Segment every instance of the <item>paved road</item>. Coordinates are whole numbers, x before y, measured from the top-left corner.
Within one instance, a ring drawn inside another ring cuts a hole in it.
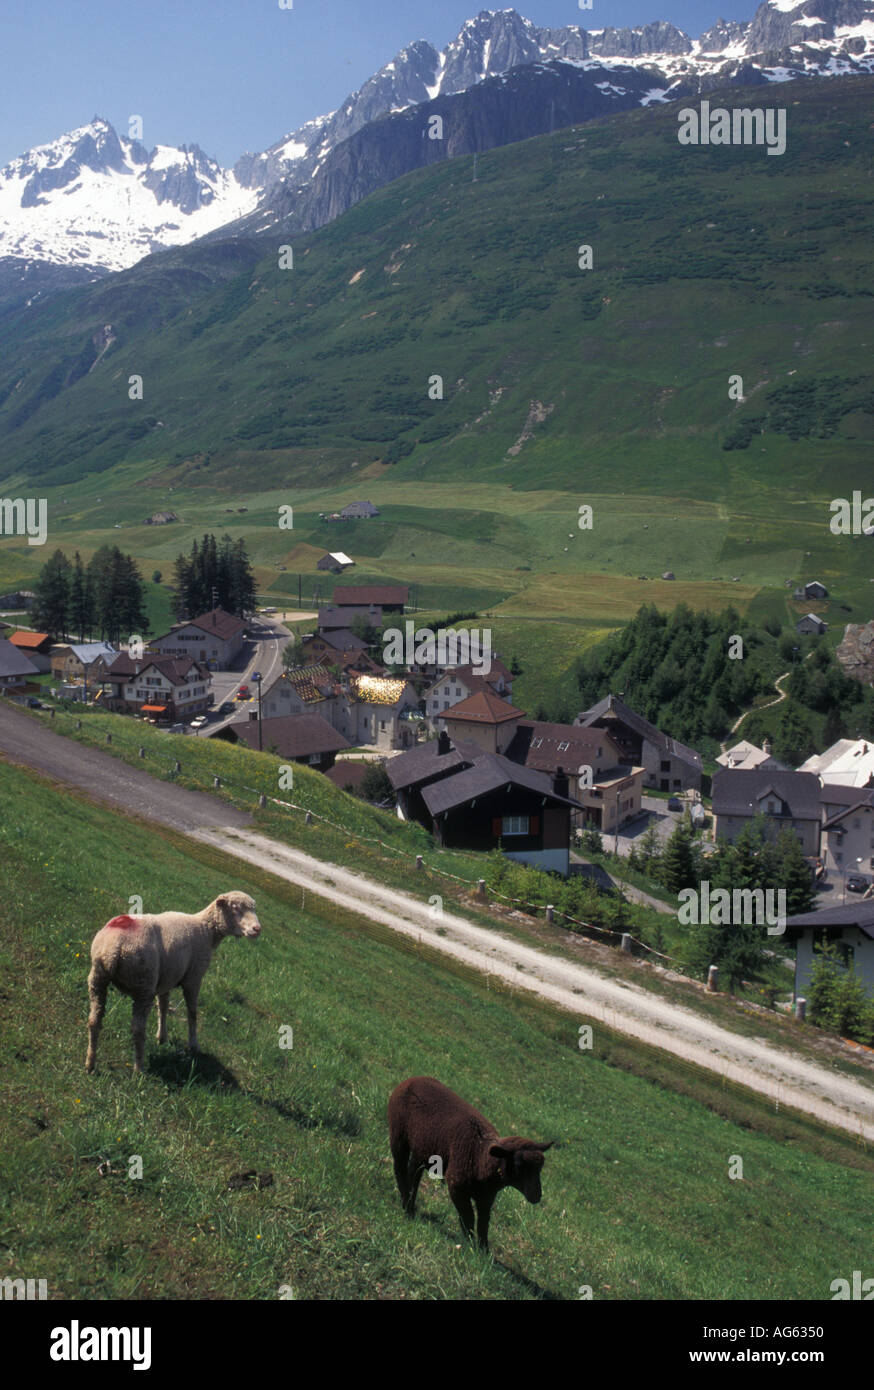
[[[159,781],[113,757],[56,736],[42,723],[0,700],[0,753],[14,761],[32,766],[150,820],[179,829],[250,864],[256,864],[355,913],[427,943],[429,947],[467,963],[470,967],[545,998],[572,1016],[571,1028],[580,1020],[594,1020],[746,1086],[782,1104],[874,1141],[874,1079],[853,1079],[766,1042],[736,1034],[671,1001],[558,956],[550,956],[447,911],[434,918],[428,903],[384,886],[338,865],[321,861],[249,829],[251,817],[218,800]]]
[[[225,716],[210,718],[206,726],[197,732],[200,737],[209,736],[230,723],[256,714],[258,709],[257,684],[252,679],[252,673],[259,669],[262,675],[262,689],[266,689],[282,669],[282,651],[292,635],[283,625],[269,617],[250,623],[249,630],[255,640],[248,644],[251,649],[244,667],[240,670],[212,672],[212,686],[216,711],[225,701],[234,701],[234,710]],[[235,699],[236,693],[242,685],[248,685],[253,693],[249,699],[240,701]]]
[[[86,791],[97,798],[121,806],[135,814],[185,832],[201,827],[244,827],[252,824],[252,816],[216,798],[160,781],[114,757],[53,733],[42,721],[30,717],[4,699],[0,699],[0,753],[11,761],[35,768],[53,777]]]

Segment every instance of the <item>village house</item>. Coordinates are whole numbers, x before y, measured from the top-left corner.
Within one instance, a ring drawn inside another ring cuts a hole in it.
[[[505,752],[513,738],[519,721],[524,718],[524,712],[497,695],[489,688],[485,688],[452,706],[444,715],[446,730],[451,740],[470,740],[486,752],[501,754]]]
[[[403,614],[409,599],[409,587],[400,585],[343,585],[334,588],[334,601],[341,606],[358,610],[376,608],[388,613]]]
[[[23,590],[21,591],[14,591],[0,596],[0,609],[14,611],[30,610],[37,596],[33,591]]]
[[[327,571],[335,573],[340,573],[356,563],[343,552],[330,552],[322,556],[317,563],[316,568],[321,571]]]
[[[207,666],[189,657],[145,656],[135,661],[127,654],[120,654],[106,671],[99,699],[112,712],[140,714],[159,723],[182,722],[206,711],[211,703],[211,678]]]
[[[839,887],[842,879],[845,890],[846,879],[850,874],[859,873],[869,876],[874,870],[874,787],[856,787],[824,783],[820,795],[823,814],[823,855],[827,876],[834,878]]]
[[[6,639],[0,637],[0,692],[13,693],[21,693],[27,691],[29,679],[39,674],[38,670],[27,654]]]
[[[731,748],[717,756],[716,762],[726,768],[741,770],[753,770],[760,767],[788,770],[772,756],[772,746],[767,739],[760,748],[743,739]]]
[[[796,630],[799,634],[823,635],[828,630],[828,624],[814,614],[808,613],[795,624]]]
[[[53,644],[51,636],[46,633],[20,630],[13,633],[9,639],[19,650],[26,654],[40,673],[48,673],[51,669],[51,649]]]
[[[581,713],[574,722],[576,726],[601,728],[609,732],[620,751],[622,764],[644,767],[644,785],[668,792],[690,789],[700,790],[702,782],[702,761],[699,754],[661,731],[631,709],[618,697],[610,694],[588,710]]]
[[[608,732],[599,728],[524,720],[519,722],[514,735],[506,750],[506,755],[510,760],[554,776],[567,773],[571,796],[580,802],[584,810],[579,820],[607,834],[614,834],[620,826],[642,814],[644,767],[623,763],[621,752]]]
[[[350,630],[354,622],[363,618],[367,625],[376,628],[380,627],[382,623],[382,610],[375,606],[364,608],[357,608],[345,606],[332,606],[319,609],[317,624],[319,632],[329,632],[343,630]]]
[[[191,658],[207,665],[210,670],[225,670],[231,668],[242,651],[246,629],[246,622],[218,608],[197,618],[174,624],[169,632],[149,641],[149,649],[162,655]]]
[[[379,509],[367,500],[349,503],[340,510],[339,514],[340,518],[345,520],[362,519],[369,519],[379,515]]]
[[[874,997],[874,898],[861,898],[855,902],[788,917],[783,941],[796,944],[794,997],[806,995],[810,987],[816,947],[826,943],[837,945],[841,962],[845,967],[852,964],[870,996]]]
[[[480,691],[490,690],[494,694],[509,701],[512,697],[513,676],[498,658],[492,657],[488,674],[483,674],[475,665],[468,664],[445,668],[432,683],[421,693],[429,729],[437,734],[446,727],[443,713]],[[414,666],[410,669],[415,674],[420,668]]]
[[[829,597],[827,587],[818,581],[810,581],[797,588],[794,592],[793,597],[796,601],[813,600],[823,600]]]
[[[286,760],[307,765],[324,773],[334,765],[337,752],[350,746],[348,740],[334,729],[328,721],[318,714],[310,713],[274,717],[262,720],[259,736],[259,721],[255,718],[235,721],[218,732],[215,736],[236,743],[241,742],[254,750],[272,751]]]
[[[484,751],[479,742],[463,740],[456,745],[444,730],[439,738],[388,761],[387,772],[398,797],[398,812],[402,818],[419,820],[441,845],[489,851],[498,847],[509,857],[567,877],[570,864],[571,814],[583,809],[570,795],[566,776],[552,777],[512,763],[506,756]]]
[[[840,739],[821,754],[813,755],[800,765],[799,771],[813,773],[819,776],[824,784],[833,784],[848,787],[865,787],[874,784],[874,745],[863,739]]]
[[[402,677],[386,677],[346,670],[337,681],[322,664],[294,668],[280,675],[262,693],[263,717],[273,717],[285,714],[317,712],[354,745],[367,745],[389,750],[410,747],[416,740],[416,718],[418,714],[418,699],[412,684]]]
[[[769,838],[774,839],[781,830],[790,829],[799,839],[805,856],[815,858],[820,854],[822,816],[819,778],[811,773],[760,768],[746,771],[731,769],[722,770],[714,775],[712,783],[712,806],[716,839],[732,841],[757,813],[765,816]]]
[[[100,641],[89,643],[56,644],[51,650],[51,668],[53,676],[67,684],[80,681],[93,688],[101,684],[107,670],[119,654],[116,648],[108,643]]]
[[[334,662],[340,654],[351,653],[367,653],[367,643],[348,629],[329,629],[306,635],[301,642],[301,649],[307,661],[323,661],[327,664]]]

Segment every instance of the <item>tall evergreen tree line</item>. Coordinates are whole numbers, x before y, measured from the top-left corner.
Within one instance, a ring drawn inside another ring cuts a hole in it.
[[[71,635],[81,641],[94,636],[117,644],[133,635],[147,635],[148,621],[145,609],[145,589],[137,566],[131,556],[123,554],[117,546],[106,545],[98,549],[85,567],[78,550],[71,562],[61,549],[56,549],[43,567],[35,583],[35,599],[31,614],[34,628],[48,632],[54,639]]]
[[[234,540],[224,533],[217,544],[214,534],[205,534],[200,543],[194,540],[189,557],[180,554],[175,561],[173,589],[177,615],[180,619],[196,617],[218,607],[240,618],[255,610],[257,589],[243,538]]]

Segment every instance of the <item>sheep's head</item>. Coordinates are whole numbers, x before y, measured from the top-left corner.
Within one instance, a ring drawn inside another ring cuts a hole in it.
[[[220,895],[215,901],[214,907],[218,910],[221,934],[242,937],[256,938],[261,933],[261,925],[254,911],[255,903],[252,898],[241,892],[234,891]]]
[[[518,1188],[530,1203],[537,1204],[542,1196],[540,1175],[544,1162],[543,1153],[551,1147],[553,1141],[539,1142],[512,1136],[501,1139],[489,1148],[489,1153],[498,1160],[503,1184]]]

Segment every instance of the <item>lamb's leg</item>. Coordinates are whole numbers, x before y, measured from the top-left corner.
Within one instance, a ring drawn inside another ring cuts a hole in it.
[[[414,1216],[419,1184],[426,1169],[426,1165],[411,1156],[408,1171],[408,1215]]]
[[[95,1069],[97,1044],[106,1004],[106,998],[109,980],[102,970],[95,965],[90,972],[88,981],[90,1004],[88,1025],[89,1041],[86,1059],[86,1071],[91,1072]]]
[[[472,1239],[474,1230],[474,1218],[473,1209],[470,1197],[466,1192],[450,1189],[450,1196],[459,1215],[464,1234],[467,1238]]]
[[[163,1045],[166,1041],[166,1023],[169,998],[169,992],[158,995],[158,1019],[157,1042]]]
[[[408,1171],[410,1160],[410,1154],[409,1147],[406,1143],[398,1142],[392,1150],[394,1172],[404,1211],[410,1216],[409,1203],[410,1184]]]
[[[186,981],[182,983],[182,988],[187,1010],[188,1024],[188,1045],[189,1051],[196,1053],[200,1051],[197,1036],[197,1006],[201,981],[199,979],[195,981]]]
[[[484,1193],[474,1197],[477,1213],[477,1235],[480,1248],[488,1251],[488,1233],[491,1213],[496,1193]]]
[[[133,999],[132,1020],[132,1032],[135,1058],[133,1071],[136,1073],[142,1072],[145,1055],[145,1041],[147,1017],[153,1001],[151,997],[141,997]]]

